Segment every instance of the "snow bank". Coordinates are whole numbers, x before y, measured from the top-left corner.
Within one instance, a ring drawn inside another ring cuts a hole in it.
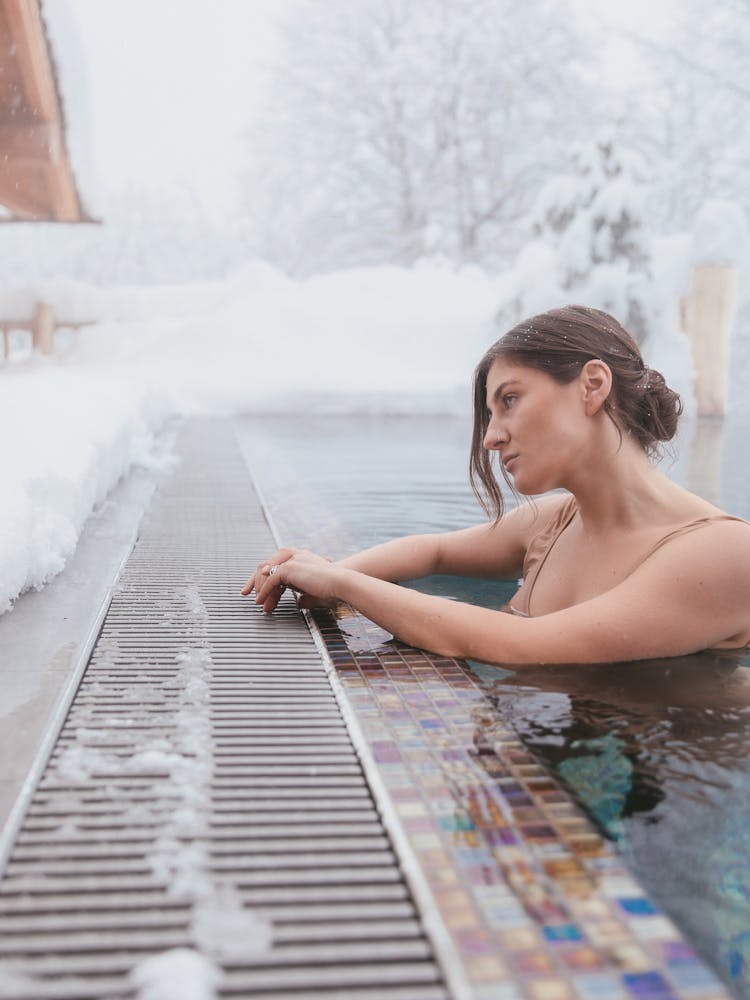
[[[5,486],[0,496],[0,611],[5,611],[18,594],[32,587],[39,588],[60,571],[75,548],[82,526],[95,506],[102,501],[120,477],[135,464],[153,465],[158,454],[155,431],[166,415],[158,400],[131,380],[123,381],[112,371],[94,379],[72,369],[38,363],[15,371],[10,364],[2,374],[0,413],[3,430],[0,458]]]
[[[193,310],[189,316],[177,288],[131,296],[131,317],[152,297],[172,296],[176,321],[161,311],[159,321],[106,322],[81,332],[72,365],[89,372],[116,364],[120,372],[147,386],[175,412],[282,411],[310,406],[319,411],[395,411],[465,409],[471,373],[480,354],[494,335],[491,321],[498,301],[494,281],[478,270],[453,271],[435,267],[357,269],[298,282],[253,265],[221,286],[190,286],[183,291]],[[113,300],[122,317],[124,308],[119,291]]]

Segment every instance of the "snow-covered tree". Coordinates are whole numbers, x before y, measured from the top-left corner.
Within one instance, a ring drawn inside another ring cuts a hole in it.
[[[593,142],[573,149],[570,171],[552,178],[543,186],[532,212],[533,237],[556,249],[557,280],[570,301],[579,301],[614,313],[640,342],[645,339],[653,316],[654,300],[651,273],[651,240],[644,210],[649,187],[643,180],[645,171],[638,157],[620,148],[609,129]]]
[[[750,46],[750,7],[747,0],[683,0],[674,6],[672,33],[654,41],[635,33],[630,38],[650,65],[650,79],[641,81],[625,126],[628,139],[638,145],[655,165],[654,182],[649,206],[655,225],[666,231],[689,230],[701,205],[710,198],[727,198],[737,202],[750,218],[750,135],[746,126],[750,110],[750,80],[747,69]]]
[[[529,207],[536,189],[565,143],[589,126],[592,102],[580,65],[581,47],[564,0],[432,0],[298,0],[282,33],[281,56],[272,79],[270,103],[247,135],[250,165],[243,179],[256,238],[252,250],[291,270],[306,272],[354,263],[411,262],[424,255],[441,255],[453,260],[496,264],[518,247],[518,223]]]

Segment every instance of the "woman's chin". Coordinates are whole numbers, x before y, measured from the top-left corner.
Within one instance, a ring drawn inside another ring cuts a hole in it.
[[[533,482],[531,482],[531,477],[524,475],[523,471],[519,470],[515,473],[510,473],[510,477],[514,488],[517,492],[526,495],[532,495],[535,491]]]
[[[513,486],[517,493],[526,496],[539,496],[555,488],[540,480],[535,480],[531,477],[521,475],[512,477]]]
[[[508,471],[514,488],[518,493],[529,496],[538,496],[561,487],[557,467],[553,470],[543,468],[535,470],[525,466],[520,462],[515,462],[513,469]]]

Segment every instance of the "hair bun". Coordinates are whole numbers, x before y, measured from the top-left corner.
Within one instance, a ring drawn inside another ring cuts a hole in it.
[[[642,425],[645,445],[647,440],[669,441],[674,437],[683,407],[680,395],[669,387],[661,372],[644,365],[643,390]]]

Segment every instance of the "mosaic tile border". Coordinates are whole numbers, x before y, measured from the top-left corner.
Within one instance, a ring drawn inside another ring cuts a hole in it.
[[[719,979],[707,969],[670,920],[647,897],[622,860],[569,795],[499,719],[465,663],[408,647],[350,608],[338,612],[316,611],[309,617],[323,640],[340,688],[358,724],[388,800],[385,806],[394,815],[420,868],[474,1000],[575,1000],[715,1000],[729,996]]]

